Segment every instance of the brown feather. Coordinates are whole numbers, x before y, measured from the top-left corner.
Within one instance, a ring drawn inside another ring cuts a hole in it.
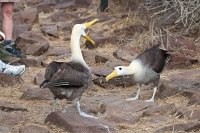
[[[160,48],[160,44],[158,44],[148,49],[137,56],[136,59],[142,60],[140,61],[142,62],[144,66],[146,66],[150,68],[156,72],[158,73],[162,72],[162,71],[170,57],[170,54],[166,53],[169,51],[165,50],[164,50]]]
[[[65,98],[68,100],[73,100],[76,98],[80,99],[82,94],[87,88],[88,86],[91,82],[91,76],[92,78],[91,72],[88,68],[79,63],[71,62],[58,62],[54,61],[50,63],[46,69],[45,74],[45,78],[48,82],[44,84],[45,85],[41,88],[49,88],[53,94],[57,97],[61,99]]]

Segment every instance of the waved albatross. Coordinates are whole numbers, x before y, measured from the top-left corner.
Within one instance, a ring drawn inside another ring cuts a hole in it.
[[[98,21],[98,19],[94,19],[93,21],[83,24],[75,24],[72,30],[70,48],[71,46],[71,57],[69,61],[70,62],[60,62],[52,61],[47,67],[45,73],[45,80],[41,83],[40,87],[45,88],[49,88],[50,90],[54,95],[53,112],[55,111],[56,105],[56,98],[61,99],[66,99],[70,101],[76,100],[76,106],[80,115],[81,115],[85,117],[97,118],[93,116],[85,113],[81,111],[80,107],[80,103],[79,100],[80,100],[83,93],[88,87],[91,82],[92,76],[90,68],[87,65],[83,58],[82,53],[80,47],[80,37],[83,36],[93,44],[94,44],[94,41],[90,39],[88,35],[86,34],[84,30],[92,25]]]
[[[118,66],[114,68],[115,70],[110,74],[106,77],[106,81],[117,76],[124,75],[132,75],[132,78],[133,82],[139,84],[137,93],[135,97],[133,98],[125,99],[128,100],[137,100],[139,97],[139,95],[142,83],[143,84],[147,84],[153,82],[154,86],[154,91],[151,99],[145,101],[150,102],[154,102],[154,97],[157,90],[157,86],[160,78],[160,74],[169,60],[170,59],[170,55],[167,50],[161,48],[160,45],[161,44],[158,44],[154,46],[141,53],[131,62],[129,66]]]

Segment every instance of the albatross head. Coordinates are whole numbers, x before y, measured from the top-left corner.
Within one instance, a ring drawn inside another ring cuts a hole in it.
[[[122,66],[118,66],[114,68],[115,70],[110,74],[106,77],[106,81],[107,81],[117,76],[127,75],[132,74],[129,68],[129,67]]]
[[[129,66],[118,66],[114,68],[115,70],[110,74],[106,77],[106,81],[107,81],[117,76],[129,75],[133,75],[136,74],[141,73],[141,72],[143,68],[142,64],[141,63],[139,60],[133,60]]]
[[[70,63],[72,61],[80,63],[87,67],[88,67],[85,62],[83,58],[82,53],[80,47],[80,37],[82,36],[86,38],[88,40],[93,44],[95,44],[93,40],[91,39],[90,38],[85,32],[85,29],[88,28],[98,21],[98,19],[94,19],[93,21],[83,24],[78,24],[74,25],[74,26],[72,30],[70,45],[72,55],[71,53]]]
[[[93,21],[83,24],[78,24],[74,25],[73,32],[72,30],[72,35],[76,34],[80,34],[79,35],[84,37],[93,44],[95,44],[95,42],[85,33],[85,29],[88,28],[98,21],[100,21],[98,19],[94,19]]]

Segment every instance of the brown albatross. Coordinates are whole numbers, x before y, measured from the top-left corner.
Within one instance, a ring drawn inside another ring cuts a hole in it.
[[[145,101],[150,102],[154,102],[154,97],[157,90],[157,86],[160,78],[160,74],[169,60],[170,59],[170,55],[167,50],[161,48],[160,45],[161,44],[158,44],[154,46],[141,53],[131,62],[129,66],[118,66],[114,68],[115,70],[110,74],[106,77],[106,81],[117,76],[124,75],[132,75],[132,79],[134,83],[138,83],[139,84],[137,93],[135,97],[133,98],[125,99],[128,100],[137,100],[139,97],[139,95],[142,83],[143,84],[147,84],[153,82],[154,86],[154,91],[151,99]]]
[[[90,68],[87,65],[83,58],[82,53],[80,47],[80,37],[83,36],[87,39],[94,45],[94,41],[90,39],[88,35],[86,34],[84,30],[92,25],[98,21],[98,19],[94,19],[94,20],[85,24],[78,24],[74,25],[71,36],[71,41],[70,45],[71,49],[71,57],[69,62],[60,62],[52,61],[47,67],[45,73],[45,80],[41,83],[40,87],[45,88],[49,88],[50,90],[54,95],[53,112],[55,111],[56,105],[56,98],[61,99],[66,99],[70,101],[76,100],[76,104],[79,114],[85,117],[97,118],[95,117],[87,114],[81,111],[80,107],[80,103],[79,100],[80,100],[83,93],[88,87],[91,82],[92,76]]]

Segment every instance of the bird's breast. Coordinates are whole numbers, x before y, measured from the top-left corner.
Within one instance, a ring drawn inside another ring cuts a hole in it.
[[[158,79],[156,78],[160,75],[159,74],[150,69],[146,67],[145,67],[140,71],[138,72],[133,75],[133,81],[136,83],[142,84],[146,84],[152,82],[156,79]]]

